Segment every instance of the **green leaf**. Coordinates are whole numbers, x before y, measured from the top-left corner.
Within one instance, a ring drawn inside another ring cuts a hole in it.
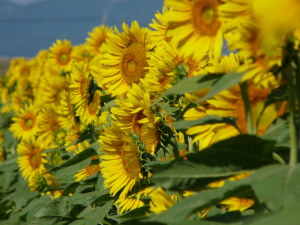
[[[105,106],[101,107],[100,114],[101,114],[107,110],[108,110],[112,107],[115,107],[116,106],[114,102],[115,101],[111,101],[107,102],[107,104]]]
[[[70,194],[71,193],[75,192],[76,188],[81,184],[78,182],[74,182],[76,183],[73,183],[69,185],[64,189],[62,195],[60,196],[66,196]]]
[[[16,161],[17,161],[18,156],[17,154],[8,159],[3,162],[0,163],[0,171],[2,172],[6,172],[13,171],[18,169],[18,165]]]
[[[187,160],[188,161],[178,160],[173,161],[159,172],[153,174],[153,176],[149,179],[158,185],[168,190],[186,190],[190,188],[199,188],[203,185],[205,185],[213,181],[222,179],[222,178],[235,175],[247,170],[256,169],[263,166],[271,164],[276,162],[272,158],[272,152],[276,149],[275,145],[275,141],[271,141],[263,140],[255,136],[247,135],[241,135],[216,143],[209,147],[196,153],[186,154]]]
[[[59,151],[59,148],[53,148],[43,151],[43,153],[50,153],[54,152]]]
[[[285,120],[279,117],[279,118],[276,119],[275,122],[270,125],[266,131],[265,135],[259,136],[263,139],[270,140],[275,140],[278,144],[287,143],[289,139],[289,129],[287,120]]]
[[[93,202],[98,199],[102,196],[107,195],[109,192],[109,190],[106,190],[102,191],[96,191],[88,193],[83,194],[77,193],[79,194],[74,194],[74,195],[70,197],[70,203],[75,204],[89,205]]]
[[[172,125],[176,130],[181,131],[185,131],[192,126],[209,124],[224,123],[231,125],[237,128],[237,126],[235,122],[236,118],[226,117],[222,117],[215,115],[208,115],[204,117],[196,120],[181,120],[174,123]]]
[[[226,74],[219,79],[217,81],[212,87],[209,91],[204,97],[194,103],[199,103],[209,99],[216,95],[222,91],[227,89],[231,87],[240,82],[241,82],[242,78],[246,72],[237,73],[236,71],[232,71],[232,72]],[[212,75],[208,75],[206,76],[210,76]]]
[[[108,213],[112,206],[114,202],[113,200],[110,201],[105,204],[105,205],[100,208],[96,208],[96,209],[92,216],[91,215],[91,219],[88,222],[89,225],[96,225],[104,219]]]
[[[93,156],[98,155],[94,148],[92,148],[88,147],[88,148],[77,154],[72,158],[64,162],[58,166],[53,168],[50,172],[52,172],[63,169],[64,168],[69,167],[78,163],[84,160]]]
[[[101,103],[107,103],[112,101],[116,99],[116,96],[111,97],[113,96],[110,94],[109,94],[107,95],[100,96],[100,99]]]
[[[90,140],[92,137],[90,133],[85,133],[81,135],[80,136],[80,137],[71,143],[67,146],[64,148],[67,148],[82,142],[86,140]]]
[[[165,103],[157,103],[157,104],[161,109],[165,111],[166,114],[170,116],[174,116],[176,111],[180,110],[180,108],[169,105],[171,104]]]
[[[203,75],[195,76],[190,78],[186,78],[176,84],[162,95],[162,97],[175,94],[178,95],[183,95],[186,93],[190,93],[194,91],[203,89],[211,87],[215,82],[223,76],[223,74],[208,74],[210,75],[206,75],[202,76]]]
[[[264,110],[268,106],[274,103],[278,102],[287,101],[288,99],[288,83],[281,85],[277,88],[271,91],[271,92],[267,97],[264,104]]]

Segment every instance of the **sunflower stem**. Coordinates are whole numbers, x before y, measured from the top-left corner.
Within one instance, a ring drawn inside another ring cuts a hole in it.
[[[240,86],[243,100],[245,109],[246,119],[247,128],[248,134],[254,135],[256,134],[256,130],[253,126],[252,117],[251,109],[249,99],[248,90],[248,86],[246,81],[242,83],[241,82]]]
[[[93,142],[97,142],[97,138],[94,127],[91,123],[90,125],[89,125],[92,136],[92,138]]]
[[[175,145],[173,151],[175,159],[180,159],[181,158],[180,155],[177,143],[177,141],[175,138]]]
[[[291,85],[289,85],[288,92],[289,98],[290,116],[290,125],[289,123],[290,129],[290,141],[291,145],[290,152],[290,159],[289,164],[292,165],[296,165],[298,160],[298,144],[296,120],[295,100],[294,92],[293,88],[295,88]]]

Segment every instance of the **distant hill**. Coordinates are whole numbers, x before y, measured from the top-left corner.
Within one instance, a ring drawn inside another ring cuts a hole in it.
[[[17,56],[34,57],[40,49],[48,49],[56,39],[66,39],[71,40],[74,45],[84,43],[86,38],[93,27],[100,25],[104,22],[110,26],[117,25],[118,29],[122,30],[121,27],[123,19],[126,23],[130,23],[134,20],[137,20],[141,26],[148,26],[155,14],[157,10],[162,11],[163,4],[163,0],[90,0],[86,1],[80,0],[53,0],[43,1],[26,5],[18,5],[4,0],[0,0],[0,55],[13,57]]]

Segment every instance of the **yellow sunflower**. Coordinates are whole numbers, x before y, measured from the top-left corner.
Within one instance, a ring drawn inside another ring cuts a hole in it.
[[[87,125],[91,123],[98,123],[99,118],[98,114],[100,109],[101,109],[101,104],[100,97],[103,95],[101,91],[97,90],[94,94],[94,98],[93,99],[87,106],[87,107],[83,113],[78,111],[76,112],[78,113],[77,116],[81,116],[81,119],[83,123]]]
[[[47,163],[46,156],[46,154],[42,152],[45,150],[42,146],[42,141],[39,137],[38,139],[33,138],[29,140],[22,140],[21,144],[20,142],[17,149],[19,156],[17,162],[19,165],[20,169],[22,172],[22,176],[26,179],[28,179],[28,177],[33,176],[36,171],[38,171],[41,175],[41,173],[44,168],[44,164]]]
[[[240,212],[244,211],[254,205],[254,200],[252,199],[240,198],[232,197],[230,198],[229,198],[220,202],[222,204],[227,206],[225,207],[229,210],[227,211],[240,211]]]
[[[74,176],[75,178],[76,176],[76,181],[74,182],[77,182],[81,180],[85,180],[87,177],[92,175],[97,172],[101,169],[100,164],[92,164],[94,165],[90,165],[83,169],[77,172]],[[76,155],[77,154],[81,152],[91,145],[86,141],[82,142],[84,143],[79,143],[78,146],[78,150],[75,151]],[[99,159],[98,156],[92,156],[91,159],[94,160]]]
[[[159,187],[155,192],[150,195],[151,199],[150,206],[150,211],[155,212],[153,213],[159,214],[165,211],[176,203],[163,189]]]
[[[173,9],[165,13],[165,19],[172,28],[170,28],[170,34],[173,35],[172,41],[174,41],[175,45],[180,49],[180,53],[186,58],[187,58],[194,54],[195,60],[200,61],[207,52],[210,51],[210,53],[214,52],[216,58],[220,59],[223,41],[222,38],[223,38],[220,20],[219,22],[218,8],[221,4],[221,0],[165,0],[165,5]]]
[[[139,83],[140,78],[144,78],[147,71],[144,67],[148,66],[147,60],[154,46],[151,40],[151,31],[147,28],[141,28],[136,21],[133,21],[131,28],[123,22],[123,33],[121,34],[115,27],[116,34],[109,34],[110,39],[104,45],[104,47],[107,51],[102,61],[103,67],[99,73],[104,77],[101,83],[108,87],[108,93],[121,96],[127,93],[128,89],[132,86],[133,83]]]
[[[140,136],[141,140],[146,146],[146,150],[150,153],[154,153],[157,144],[159,139],[158,125],[158,121],[161,117],[156,117],[150,108],[151,103],[150,94],[145,92],[139,85],[133,84],[132,89],[129,89],[127,96],[128,99],[116,100],[115,103],[118,107],[111,107],[112,117],[116,119],[116,125],[122,129],[131,131],[135,133]]]
[[[101,169],[102,174],[105,179],[104,186],[106,189],[110,189],[110,193],[115,196],[121,190],[120,197],[123,200],[127,195],[128,193],[133,187],[137,181],[140,181],[140,159],[139,155],[140,151],[138,146],[126,132],[127,131],[122,130],[117,126],[113,124],[110,128],[104,127],[104,131],[99,140],[100,145],[100,149],[104,154],[100,157],[102,158]]]
[[[11,95],[11,108],[15,111],[13,112],[18,113],[19,111],[22,107],[24,102],[29,100],[28,98],[21,96],[20,96],[18,92],[13,92]]]
[[[73,58],[74,62],[76,62],[78,63],[82,61],[86,63],[90,63],[89,62],[92,58],[91,53],[90,55],[90,51],[87,45],[77,45],[79,46],[75,46],[73,50]]]
[[[157,92],[162,94],[171,87],[178,81],[176,75],[175,68],[180,63],[186,68],[187,72],[187,76],[190,77],[204,73],[203,69],[208,63],[208,57],[206,56],[199,61],[196,61],[192,56],[187,59],[179,56],[178,50],[174,47],[172,43],[168,43],[163,40],[161,46],[157,46],[153,53],[147,61],[149,65],[149,71],[146,75],[144,79],[141,79],[141,81],[148,92]]]
[[[9,89],[6,87],[4,87],[1,92],[1,102],[2,104],[6,104],[9,100]]]
[[[43,97],[41,98],[36,98],[37,103],[41,106],[39,107],[45,107],[45,103],[51,105],[56,106],[60,105],[61,101],[61,93],[65,91],[68,91],[68,88],[71,82],[70,79],[70,75],[62,76],[58,74],[57,74],[47,77],[46,75],[42,81],[40,86],[39,95]]]
[[[105,49],[103,46],[105,42],[106,44],[106,39],[110,38],[109,37],[109,34],[113,34],[113,29],[114,28],[103,25],[98,26],[100,27],[96,27],[90,32],[89,33],[90,38],[86,38],[86,45],[89,52],[92,56],[105,53]]]
[[[91,80],[90,76],[89,75],[89,71],[87,70],[87,66],[88,65],[83,62],[79,62],[81,63],[74,63],[73,68],[72,66],[72,71],[71,75],[72,83],[69,87],[71,96],[71,104],[75,104],[77,109],[80,113],[83,113],[87,107],[90,95],[89,92],[89,87]]]
[[[59,117],[54,107],[49,107],[47,108],[43,108],[40,112],[38,118],[39,116],[39,125],[38,130],[39,134],[39,138],[43,140],[43,146],[45,146],[50,147],[53,143],[54,145],[54,136],[55,132],[56,132],[62,128],[60,125],[59,121]]]
[[[52,47],[49,48],[49,62],[51,66],[52,66],[59,71],[65,70],[64,71],[66,72],[71,70],[72,62],[73,64],[72,53],[72,46],[70,41],[65,40],[61,41],[62,40],[57,40],[56,43],[54,43]]]
[[[144,202],[141,200],[140,200],[142,196],[147,196],[151,195],[154,191],[154,189],[152,186],[141,191],[136,194],[131,195],[124,199],[119,199],[114,203],[116,204],[121,203],[117,206],[122,210],[120,210],[120,214],[122,214],[125,212],[127,212],[140,207],[144,206]]]
[[[70,152],[76,150],[78,146],[78,144],[68,147],[66,147],[66,146],[70,145],[73,141],[77,140],[80,136],[78,133],[79,131],[80,130],[75,127],[74,131],[70,131],[68,132],[66,137],[65,138],[65,142],[66,151]]]
[[[233,117],[237,118],[236,122],[238,127],[243,133],[247,133],[247,128],[244,104],[241,94],[240,86],[236,85],[226,90],[222,91],[211,99],[206,101],[207,105],[204,106],[200,105],[195,108],[189,109],[184,115],[184,120],[194,120],[209,115],[217,115],[225,117]],[[194,142],[200,140],[199,147],[201,149],[209,146],[214,142],[238,135],[239,131],[232,126],[224,123],[216,123],[218,124],[206,125],[199,125],[189,128],[187,132],[188,135],[195,135]],[[263,109],[265,100],[270,92],[272,87],[268,88],[258,88],[256,85],[249,81],[248,86],[248,91],[249,99],[252,115],[253,126],[255,127],[261,111]],[[276,118],[284,113],[285,103],[273,104],[267,107],[263,113],[257,128],[258,135],[263,135],[268,127]],[[238,66],[238,59],[232,55],[229,57],[225,56],[220,63],[214,67],[213,72],[224,72],[226,73]],[[193,100],[197,99],[197,93],[186,95],[188,98]],[[203,96],[199,96],[200,99]]]
[[[171,41],[172,37],[172,36],[170,33],[170,27],[167,22],[165,18],[165,14],[169,11],[168,8],[169,7],[164,6],[163,8],[163,12],[161,15],[161,13],[157,11],[157,15],[156,13],[155,16],[158,21],[157,21],[154,19],[152,19],[153,24],[149,24],[149,26],[155,30],[155,31],[152,32],[153,37],[153,41],[154,41],[158,44],[156,45],[160,45],[163,40],[167,41],[167,42]]]
[[[74,129],[77,123],[75,115],[75,109],[73,104],[71,104],[71,101],[70,92],[63,90],[65,91],[61,92],[61,99],[60,104],[57,109],[57,113],[59,116],[59,118],[60,126],[65,128],[68,131],[70,131]]]
[[[17,139],[21,139],[28,141],[37,135],[39,123],[38,116],[38,111],[34,105],[25,105],[25,110],[20,108],[20,112],[13,118],[11,119],[14,121],[11,125],[9,129]]]
[[[101,60],[103,59],[103,55],[97,55],[91,60],[90,65],[90,71],[93,78],[97,83],[98,86],[102,88],[106,91],[107,91],[107,87],[102,84],[102,81],[104,77],[102,75],[102,70],[103,66]]]

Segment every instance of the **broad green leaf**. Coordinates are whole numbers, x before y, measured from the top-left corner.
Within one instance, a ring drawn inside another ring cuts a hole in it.
[[[165,103],[157,103],[157,104],[161,109],[165,111],[166,114],[170,116],[174,116],[176,111],[180,110],[180,108],[169,105],[171,104]]]
[[[232,71],[232,72],[226,74],[219,79],[218,79],[216,83],[214,83],[212,87],[209,91],[204,97],[194,103],[199,103],[209,99],[216,95],[222,91],[227,89],[235,85],[236,84],[241,82],[243,75],[244,77],[245,72],[237,73],[236,71]],[[206,76],[210,76],[212,75],[208,75]]]
[[[75,204],[89,205],[93,202],[98,199],[102,196],[107,195],[109,192],[109,190],[106,190],[102,191],[96,191],[88,193],[83,194],[77,193],[79,194],[74,194],[74,195],[70,197],[70,203]]]
[[[92,139],[92,137],[90,133],[85,133],[81,135],[80,136],[80,137],[71,143],[67,146],[64,148],[67,148],[82,142],[86,140],[88,140]]]
[[[186,93],[190,93],[194,91],[203,89],[211,87],[215,82],[223,76],[223,74],[208,74],[210,75],[206,75],[202,76],[203,75],[195,76],[190,78],[186,78],[176,84],[162,95],[162,97],[174,94],[179,95],[183,95]]]
[[[62,196],[66,196],[70,194],[71,193],[75,192],[76,188],[81,184],[78,182],[74,182],[76,183],[73,183],[69,185],[64,189],[62,194],[60,195]]]
[[[237,127],[235,122],[236,118],[226,117],[222,117],[215,115],[208,115],[204,117],[196,120],[181,120],[174,123],[172,125],[176,130],[181,131],[185,131],[192,126],[209,124],[224,123]]]
[[[113,200],[110,201],[105,204],[105,205],[100,208],[96,208],[96,209],[92,216],[91,215],[91,219],[88,222],[89,225],[96,225],[104,219],[108,213],[112,206],[114,202]]]
[[[256,169],[263,166],[271,164],[276,162],[272,158],[272,152],[275,148],[275,141],[271,141],[263,140],[255,136],[247,135],[240,135],[235,137],[215,143],[210,147],[196,153],[186,154],[187,161],[179,160],[175,160],[158,172],[153,174],[153,175],[150,179],[159,186],[172,190],[185,190],[196,186],[200,187],[215,180],[219,180],[222,178],[235,175],[244,171],[249,170]]]
[[[269,126],[264,135],[260,136],[263,139],[270,140],[274,140],[279,144],[280,144],[288,142],[289,138],[289,129],[287,120],[285,120],[281,118],[277,118],[276,121]]]
[[[43,153],[50,153],[54,152],[59,151],[59,148],[53,148],[43,151]]]
[[[114,102],[115,101],[109,101],[105,106],[101,107],[100,112],[100,114],[104,112],[112,107],[115,107],[116,106]]]
[[[277,88],[271,91],[271,92],[267,97],[264,104],[264,110],[268,106],[274,103],[278,102],[287,101],[288,99],[288,83],[281,85]]]
[[[19,168],[17,162],[16,163],[18,155],[17,154],[8,159],[0,163],[0,171],[3,172],[7,172],[17,170]]]
[[[64,168],[69,167],[83,161],[84,160],[93,156],[98,155],[94,148],[92,148],[88,147],[88,148],[77,154],[72,158],[62,163],[58,166],[54,167],[50,172],[52,172],[63,169]]]

